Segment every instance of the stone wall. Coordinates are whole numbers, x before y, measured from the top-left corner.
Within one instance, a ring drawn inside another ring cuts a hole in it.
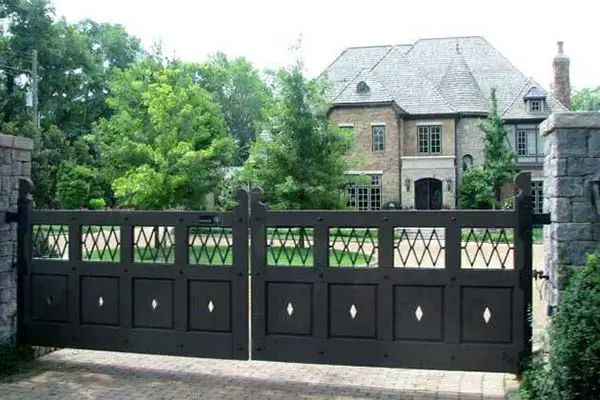
[[[0,345],[15,343],[16,335],[17,307],[17,286],[16,253],[17,223],[7,223],[5,219],[5,212],[17,212],[18,187],[20,178],[29,178],[31,173],[31,154],[33,147],[33,143],[31,139],[0,134]]]
[[[600,180],[600,113],[589,112],[585,113],[559,113],[551,115],[540,127],[541,135],[545,137],[544,190],[544,209],[551,214],[551,224],[545,227],[544,235],[545,253],[545,268],[550,280],[550,291],[548,300],[550,304],[556,304],[558,294],[562,288],[566,269],[583,265],[587,253],[600,249],[600,199],[593,199],[594,180]]]

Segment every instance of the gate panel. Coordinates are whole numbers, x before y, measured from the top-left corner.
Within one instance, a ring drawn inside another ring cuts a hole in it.
[[[21,209],[25,217],[21,223],[19,236],[23,250],[19,270],[21,287],[19,325],[19,338],[25,343],[33,345],[239,359],[248,359],[248,194],[242,190],[238,192],[238,205],[232,212],[220,213],[176,211],[146,212],[120,211],[66,211],[32,210],[29,198],[21,197]]]
[[[530,350],[527,308],[531,301],[531,220],[529,176],[522,174],[515,180],[519,193],[515,200],[515,209],[503,211],[270,211],[260,201],[261,191],[251,192],[252,272],[252,358],[260,360],[395,367],[517,372]]]

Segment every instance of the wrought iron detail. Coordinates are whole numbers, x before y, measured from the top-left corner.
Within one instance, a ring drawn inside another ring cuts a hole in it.
[[[188,256],[190,264],[203,265],[233,265],[232,255],[233,241],[231,228],[215,227],[205,227],[195,226],[188,228]]]
[[[174,248],[173,227],[163,226],[136,226],[134,229],[134,261],[142,263],[174,263]]]
[[[69,230],[67,225],[33,225],[32,230],[32,257],[40,259],[68,260]]]
[[[514,256],[513,229],[499,228],[466,228],[462,230],[461,253],[461,268],[483,268],[514,269]]]
[[[267,265],[272,266],[312,267],[314,263],[313,248],[314,236],[314,232],[313,228],[294,227],[277,227],[275,228],[267,228]]]
[[[444,228],[395,228],[394,233],[394,251],[395,249],[394,263],[395,267],[416,268],[444,268],[445,264],[445,245]]]
[[[86,261],[119,262],[120,258],[120,233],[118,226],[110,225],[88,225],[82,227],[82,237],[81,241],[82,255],[82,259]]]
[[[378,228],[341,228],[330,228],[329,233],[329,267],[377,267],[378,237]]]

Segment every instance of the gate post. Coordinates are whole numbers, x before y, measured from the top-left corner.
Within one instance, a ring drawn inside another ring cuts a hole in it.
[[[32,243],[30,217],[33,206],[33,199],[31,195],[34,188],[32,181],[28,179],[20,179],[19,184],[18,215],[17,238],[17,334],[17,338],[18,342],[22,342],[23,328],[22,324],[25,312],[24,305],[24,294],[29,261],[32,256]]]
[[[17,336],[18,314],[17,301],[18,297],[17,290],[18,273],[17,266],[17,222],[19,222],[19,180],[31,176],[31,154],[33,147],[33,141],[28,138],[0,134],[0,345],[14,346]]]
[[[531,172],[521,172],[516,176],[514,181],[517,192],[515,199],[514,209],[516,213],[516,228],[514,234],[515,258],[515,268],[518,268],[519,278],[519,286],[521,290],[522,298],[522,304],[514,304],[514,312],[519,313],[523,319],[522,324],[523,328],[522,337],[522,352],[519,360],[523,361],[529,358],[532,352],[532,327],[531,323],[532,311],[532,255],[533,204],[531,190]]]

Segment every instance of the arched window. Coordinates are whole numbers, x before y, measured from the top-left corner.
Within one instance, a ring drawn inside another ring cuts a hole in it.
[[[462,168],[463,172],[467,172],[473,165],[473,157],[469,154],[467,154],[463,156],[462,161]]]
[[[368,93],[370,89],[366,82],[365,81],[361,81],[357,84],[356,88],[356,92],[359,93]]]

